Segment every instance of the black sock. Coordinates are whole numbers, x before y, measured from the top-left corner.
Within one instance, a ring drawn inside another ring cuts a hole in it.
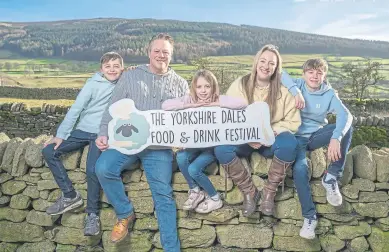
[[[75,191],[74,190],[70,191],[72,192],[64,193],[64,197],[67,198],[74,199],[76,196],[77,195]]]

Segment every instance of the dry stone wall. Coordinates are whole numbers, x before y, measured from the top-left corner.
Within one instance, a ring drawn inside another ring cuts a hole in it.
[[[0,97],[14,98],[23,99],[38,99],[46,100],[65,99],[74,100],[81,89],[77,88],[31,88],[17,87],[1,86],[0,91]]]
[[[0,131],[5,133],[11,137],[19,137],[23,138],[30,137],[35,137],[44,134],[55,134],[57,128],[65,116],[69,108],[70,107],[57,106],[50,104],[45,104],[41,107],[37,107],[27,108],[25,104],[21,103],[0,103]]]
[[[31,108],[22,103],[0,103],[0,131],[5,133],[11,137],[19,137],[23,138],[30,137],[36,137],[42,134],[55,134],[57,128],[65,116],[70,107],[51,105],[53,104],[45,104],[41,107],[33,107]],[[389,137],[389,116],[379,116],[370,114],[365,116],[354,116],[353,125],[354,127],[369,126],[377,126],[386,128]],[[357,115],[359,113],[353,113],[353,115]]]
[[[227,187],[228,191],[223,208],[208,214],[200,214],[181,210],[183,203],[186,199],[188,187],[182,175],[175,166],[172,182],[178,210],[178,229],[183,251],[215,252],[240,251],[375,251],[389,251],[389,194],[389,148],[372,150],[362,144],[354,148],[348,153],[341,190],[345,201],[341,207],[333,207],[327,203],[324,189],[319,181],[326,168],[325,150],[320,149],[308,154],[313,198],[319,215],[319,223],[316,231],[317,237],[313,240],[306,240],[299,237],[299,230],[302,225],[301,209],[290,171],[286,180],[286,186],[283,193],[279,190],[276,197],[276,208],[274,217],[263,216],[257,211],[252,218],[242,217],[240,209],[243,199],[242,195],[229,178]],[[83,237],[84,207],[56,217],[47,215],[44,210],[58,198],[60,192],[49,169],[45,165],[41,153],[42,144],[49,136],[43,135],[33,138],[9,138],[4,132],[0,134],[0,251],[111,251],[162,251],[155,212],[150,190],[141,166],[136,164],[122,176],[128,196],[134,204],[137,217],[129,236],[118,244],[109,243],[110,231],[115,223],[116,217],[103,192],[101,217],[102,233],[95,237]],[[83,150],[71,153],[62,158],[70,178],[85,200],[87,195],[85,174],[87,147]],[[252,177],[257,187],[262,190],[271,161],[254,153],[249,159]],[[214,163],[207,168],[207,172],[219,192],[224,192],[224,170]]]

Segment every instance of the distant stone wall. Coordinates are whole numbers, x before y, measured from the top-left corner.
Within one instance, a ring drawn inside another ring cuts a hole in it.
[[[65,99],[71,100],[75,100],[76,97],[80,90],[79,88],[32,88],[14,87],[2,86],[0,89],[0,97],[12,98],[25,99],[50,100]]]
[[[365,117],[376,114],[382,114],[389,115],[389,100],[371,100],[361,101],[353,100],[349,99],[351,100],[343,100],[344,103],[350,111],[354,116],[361,116]]]
[[[56,100],[61,99],[75,100],[80,90],[79,88],[33,88],[13,87],[9,87],[5,86],[0,88],[0,97],[26,99]],[[383,113],[389,115],[389,100],[375,100],[359,101],[351,99],[344,99],[343,102],[350,110],[355,116],[367,116],[373,114],[379,114]]]
[[[208,214],[199,214],[182,210],[182,206],[187,197],[188,187],[183,177],[174,164],[173,186],[178,212],[179,236],[183,252],[196,251],[204,252],[227,251],[267,251],[371,251],[380,252],[389,251],[389,182],[389,148],[372,151],[363,144],[352,149],[347,156],[341,191],[344,197],[343,206],[333,207],[327,203],[324,190],[320,179],[327,166],[324,149],[319,149],[309,154],[309,162],[312,192],[319,218],[316,239],[306,240],[298,236],[303,221],[300,207],[290,170],[286,180],[285,192],[278,191],[274,218],[263,216],[257,211],[252,218],[246,218],[241,215],[240,208],[244,197],[229,178],[228,183],[228,193],[223,208]],[[84,207],[62,215],[53,217],[45,213],[46,208],[55,202],[60,192],[49,169],[45,166],[41,153],[42,143],[49,137],[44,135],[32,139],[10,138],[1,132],[0,142],[0,251],[46,251],[106,251],[110,252],[129,251],[162,251],[154,206],[145,174],[139,165],[135,165],[133,170],[125,172],[122,178],[129,197],[134,205],[137,218],[129,236],[118,244],[112,244],[109,240],[110,232],[116,220],[114,211],[102,192],[102,210],[100,215],[103,232],[95,237],[84,237],[83,233]],[[76,189],[80,191],[85,200],[87,193],[85,168],[87,151],[87,146],[84,150],[71,153],[61,158]],[[271,161],[254,153],[250,158],[252,179],[259,190],[263,188]],[[218,191],[224,192],[224,171],[214,162],[206,170]]]
[[[0,102],[0,130],[12,137],[35,137],[41,134],[54,134],[57,128],[62,121],[70,107],[58,106],[49,104],[45,104],[41,107],[27,108],[25,104],[21,103],[7,103],[1,104]],[[354,116],[353,124],[355,127],[368,126],[378,126],[386,128],[389,136],[389,115],[384,117],[374,115],[374,116],[363,113],[367,116]]]

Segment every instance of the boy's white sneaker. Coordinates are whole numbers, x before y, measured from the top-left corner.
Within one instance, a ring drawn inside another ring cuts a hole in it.
[[[322,179],[322,184],[324,187],[326,191],[326,196],[328,203],[332,205],[333,206],[340,206],[342,203],[342,196],[339,190],[338,184],[336,180],[335,179],[331,179],[327,181],[325,181],[325,177],[326,177],[325,175]]]
[[[221,199],[215,200],[211,199],[208,195],[205,200],[201,203],[199,204],[195,210],[198,213],[208,213],[220,208],[223,206],[223,203]]]
[[[318,221],[314,219],[310,219],[304,218],[304,223],[301,229],[300,230],[300,235],[302,238],[309,239],[314,239],[315,237],[315,231]]]
[[[201,191],[197,192],[193,190],[189,190],[188,194],[188,198],[186,201],[183,206],[183,210],[191,210],[195,209],[198,205],[205,197],[205,195],[203,191]]]

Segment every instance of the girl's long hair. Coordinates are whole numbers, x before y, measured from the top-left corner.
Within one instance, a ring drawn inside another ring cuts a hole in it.
[[[211,86],[211,92],[212,94],[209,102],[215,102],[219,101],[219,98],[220,94],[218,82],[216,77],[211,71],[204,69],[197,71],[192,80],[192,81],[190,89],[190,95],[195,104],[198,100],[196,93],[197,82],[200,77],[203,77]]]
[[[252,104],[254,101],[254,93],[256,85],[257,73],[257,67],[259,60],[260,56],[266,51],[271,51],[276,55],[277,59],[276,69],[270,79],[269,93],[265,101],[268,105],[270,110],[270,115],[273,115],[276,108],[277,101],[280,97],[281,78],[282,66],[282,59],[279,52],[277,47],[273,45],[269,44],[262,47],[257,53],[254,58],[254,62],[252,68],[251,73],[248,74],[242,77],[242,83],[241,83],[243,91],[248,100],[248,104]]]

